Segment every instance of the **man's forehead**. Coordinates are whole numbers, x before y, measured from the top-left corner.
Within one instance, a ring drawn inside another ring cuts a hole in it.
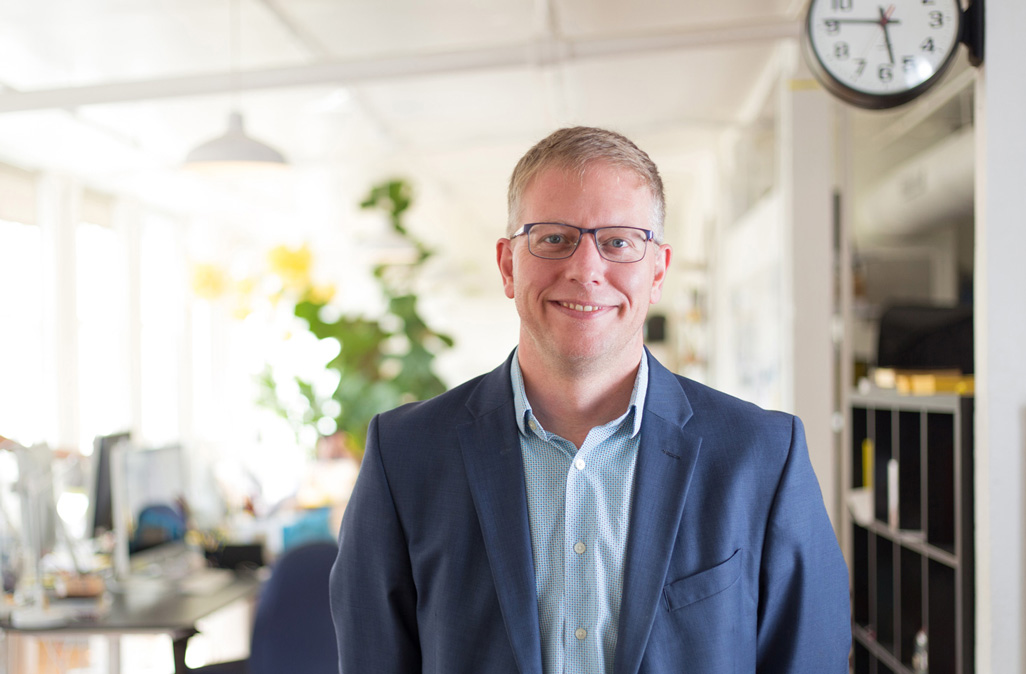
[[[645,179],[633,168],[602,159],[596,159],[580,164],[569,164],[556,162],[540,167],[537,172],[526,185],[528,189],[541,179],[555,179],[582,185],[588,177],[598,173],[612,174],[618,182],[629,188],[635,188],[646,184]]]
[[[606,162],[600,163],[595,162],[582,168],[555,166],[544,168],[537,173],[526,186],[523,195],[523,206],[529,208],[550,202],[554,199],[561,201],[575,192],[588,199],[625,200],[636,203],[639,197],[648,200],[654,197],[644,181],[635,171]]]

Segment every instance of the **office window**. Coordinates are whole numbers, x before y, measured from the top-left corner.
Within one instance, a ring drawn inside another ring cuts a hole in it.
[[[81,448],[90,447],[95,436],[131,428],[131,407],[130,403],[131,365],[127,260],[124,241],[109,227],[83,221],[76,228],[76,281],[78,332],[79,406],[79,435]]]
[[[46,406],[44,371],[44,292],[41,231],[36,225],[0,220],[0,434],[27,445],[45,440]]]
[[[181,247],[176,235],[176,223],[154,216],[144,218],[140,246],[141,387],[141,432],[147,442],[157,446],[181,440],[180,417],[180,397],[185,314],[185,282],[183,276]]]

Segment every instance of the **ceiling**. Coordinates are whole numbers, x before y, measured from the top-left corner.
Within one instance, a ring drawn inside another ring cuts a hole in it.
[[[799,0],[645,0],[629,4],[612,0],[388,0],[36,0],[0,4],[0,157],[88,174],[95,182],[144,189],[149,180],[179,183],[178,165],[191,147],[223,132],[230,108],[240,107],[250,133],[284,152],[299,174],[329,170],[354,189],[392,171],[408,173],[483,221],[502,220],[504,182],[517,156],[556,126],[574,123],[603,125],[628,133],[669,165],[710,148],[717,131],[742,120],[777,40],[798,34]],[[94,150],[74,153],[69,145]]]
[[[0,161],[72,173],[89,185],[141,199],[198,220],[227,224],[227,241],[295,242],[314,239],[341,250],[376,226],[354,208],[371,184],[394,175],[409,178],[417,193],[412,229],[448,256],[453,269],[493,272],[491,252],[505,220],[505,184],[514,162],[531,145],[559,125],[600,125],[624,132],[652,155],[665,176],[670,212],[685,212],[687,195],[703,185],[696,176],[709,171],[723,133],[760,116],[778,44],[797,38],[805,2],[801,0],[406,0],[35,0],[0,3]],[[215,181],[180,169],[189,149],[223,132],[233,107],[244,113],[247,132],[280,150],[292,164],[285,174],[243,181]],[[900,112],[863,121],[864,134],[893,145],[884,135]]]

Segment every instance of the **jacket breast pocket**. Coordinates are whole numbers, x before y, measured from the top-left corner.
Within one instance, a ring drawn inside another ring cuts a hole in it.
[[[739,548],[725,561],[713,567],[676,581],[664,586],[663,595],[668,610],[675,611],[718,594],[729,588],[737,582],[742,572],[743,551]]]

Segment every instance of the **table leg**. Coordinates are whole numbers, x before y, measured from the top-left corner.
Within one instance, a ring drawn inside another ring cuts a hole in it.
[[[121,674],[121,635],[113,634],[107,636],[108,654],[107,670],[109,674]]]

